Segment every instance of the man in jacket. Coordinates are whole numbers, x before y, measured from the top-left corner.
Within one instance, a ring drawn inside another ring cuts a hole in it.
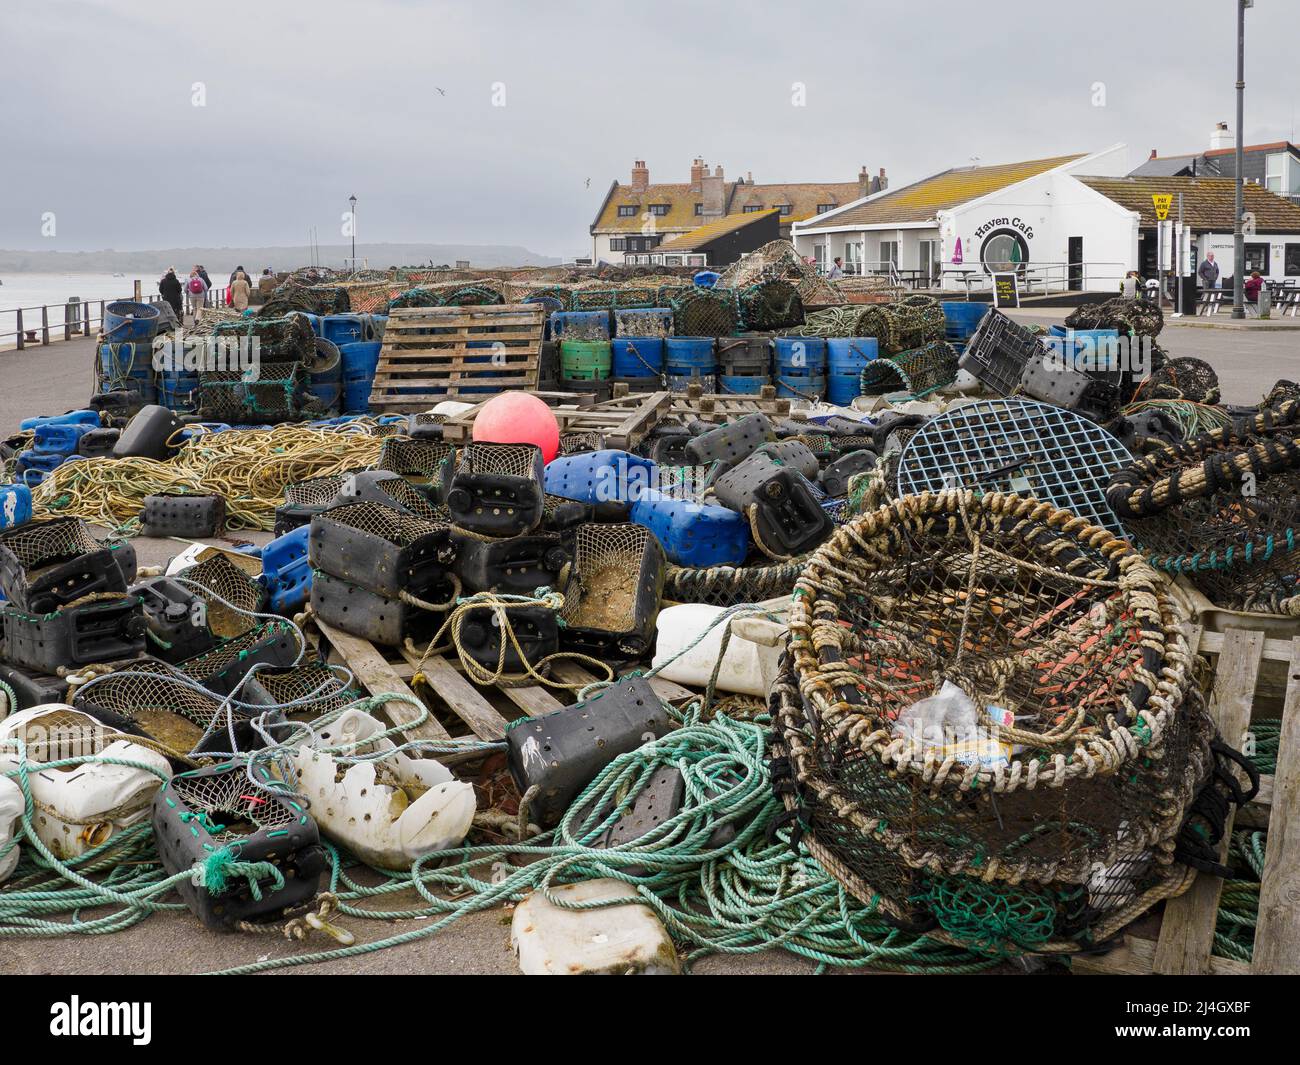
[[[1200,265],[1198,272],[1204,288],[1214,290],[1217,286],[1220,275],[1220,269],[1214,258],[1214,252],[1208,252],[1205,259]]]
[[[158,284],[159,293],[165,301],[171,306],[175,313],[178,321],[182,319],[182,285],[175,272],[174,267],[170,267]]]

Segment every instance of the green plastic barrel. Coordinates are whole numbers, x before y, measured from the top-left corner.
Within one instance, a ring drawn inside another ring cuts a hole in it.
[[[565,340],[560,343],[561,377],[570,379],[593,380],[604,380],[610,376],[611,364],[611,345],[609,341]]]

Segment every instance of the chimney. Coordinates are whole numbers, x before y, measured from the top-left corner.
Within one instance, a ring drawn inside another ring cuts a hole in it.
[[[701,176],[702,208],[702,217],[710,219],[721,218],[725,213],[725,181],[722,167],[718,165],[711,176],[705,167]]]
[[[745,180],[747,184],[753,185],[754,181],[752,171],[747,171],[746,179]]]
[[[1149,160],[1155,160],[1158,156],[1157,149],[1153,147],[1150,151]]]
[[[645,162],[641,160],[636,160],[631,172],[631,188],[637,192],[644,192],[648,189],[649,181],[649,173]]]
[[[1210,150],[1216,150],[1228,148],[1234,146],[1234,141],[1232,135],[1226,122],[1218,122],[1212,132],[1210,140]]]
[[[871,178],[871,192],[876,193],[881,192],[886,190],[888,186],[888,180],[886,176],[886,172],[884,168],[879,168],[878,176]]]
[[[863,197],[868,196],[871,192],[871,180],[869,176],[867,168],[864,163],[861,168],[858,177],[858,182],[859,188],[858,193],[859,197]]]
[[[702,188],[702,182],[708,171],[703,159],[698,157],[693,160],[690,172],[690,183],[692,192],[700,192]]]

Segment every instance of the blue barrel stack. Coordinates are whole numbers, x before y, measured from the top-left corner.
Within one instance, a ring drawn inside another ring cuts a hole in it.
[[[850,337],[846,338],[832,338],[827,341],[827,398],[832,404],[849,405],[860,392],[860,377],[863,367],[878,356],[878,340],[873,337]]]
[[[671,389],[682,391],[693,382],[699,382],[706,393],[716,391],[716,376],[717,368],[714,337],[698,337],[682,336],[666,338],[664,342],[664,362]]]
[[[364,341],[339,345],[342,366],[343,408],[344,413],[367,413],[369,409],[369,399],[382,342]]]
[[[826,395],[827,344],[825,339],[817,337],[793,336],[775,337],[775,375],[778,397],[810,400]]]

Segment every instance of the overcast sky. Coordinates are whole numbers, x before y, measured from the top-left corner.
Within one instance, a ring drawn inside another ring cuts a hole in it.
[[[861,165],[886,168],[895,187],[948,167],[1090,151],[1125,141],[1134,166],[1155,146],[1163,155],[1206,148],[1214,122],[1234,119],[1235,0],[1147,4],[1126,0],[941,0],[813,2],[662,0],[632,4],[572,0],[135,2],[128,0],[2,0],[0,21],[0,247],[53,250],[304,243],[313,225],[322,244],[340,243],[340,217],[350,193],[358,197],[358,236],[367,241],[517,243],[551,256],[589,253],[588,227],[612,179],[626,180],[633,159],[645,158],[653,181],[684,181],[696,153],[734,177],[751,170],[758,181],[851,181]],[[1298,0],[1259,0],[1247,16],[1247,142],[1295,139]],[[55,237],[40,232],[44,213],[54,212]],[[805,106],[793,106],[794,83],[803,83]],[[1106,105],[1093,106],[1098,82]],[[205,106],[193,106],[199,81]]]

